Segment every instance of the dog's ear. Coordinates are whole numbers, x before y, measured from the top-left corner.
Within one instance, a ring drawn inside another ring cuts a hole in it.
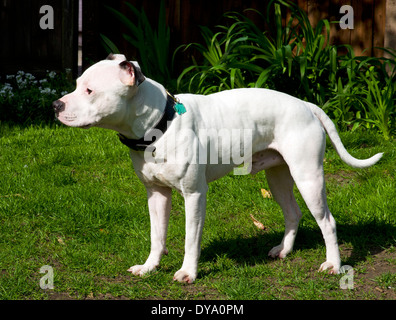
[[[141,71],[139,66],[137,64],[137,66],[133,63],[128,61],[124,61],[119,64],[119,65],[121,69],[120,72],[120,79],[123,84],[130,86],[135,86],[133,85],[139,86],[145,79],[145,78]]]
[[[115,54],[111,53],[107,56],[106,60],[113,60],[124,61],[128,59],[124,56],[126,55],[120,54]]]
[[[138,87],[145,79],[145,77],[142,72],[140,67],[137,61],[132,61],[132,64],[134,68],[135,72],[135,75],[137,82]]]
[[[130,86],[134,86],[136,83],[136,79],[135,70],[133,64],[128,61],[124,61],[119,64],[120,68],[120,79],[123,84]]]

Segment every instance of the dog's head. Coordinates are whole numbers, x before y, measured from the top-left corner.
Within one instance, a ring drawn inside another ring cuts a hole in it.
[[[115,124],[124,116],[127,109],[127,102],[138,92],[138,87],[145,79],[137,63],[128,61],[124,55],[116,54],[110,54],[107,59],[99,62],[93,65],[84,72],[77,80],[77,86],[74,92],[66,95],[58,100],[53,102],[52,106],[58,119],[66,125],[74,127],[88,128],[94,126]]]

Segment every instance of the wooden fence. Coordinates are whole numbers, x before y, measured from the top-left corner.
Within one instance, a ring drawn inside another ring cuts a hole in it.
[[[1,0],[0,6],[0,75],[9,74],[15,74],[17,71],[21,70],[38,74],[44,73],[48,70],[63,70],[69,67],[75,75],[77,71],[77,48],[78,31],[77,27],[78,9],[78,1],[72,0]],[[50,5],[53,9],[53,29],[44,29],[40,27],[40,20],[46,15],[40,13],[40,9],[46,5]]]
[[[21,69],[35,73],[47,70],[62,70],[69,67],[75,75],[77,71],[78,29],[78,0],[1,0],[0,5],[0,74],[13,73]],[[308,14],[310,21],[314,25],[321,19],[325,18],[336,22],[343,16],[339,12],[341,6],[347,4],[354,8],[354,30],[342,30],[338,24],[332,24],[332,42],[338,44],[343,43],[350,44],[358,55],[363,53],[367,55],[379,55],[383,52],[374,50],[376,46],[383,47],[386,42],[386,19],[389,26],[395,17],[387,16],[387,10],[396,8],[396,0],[295,0]],[[248,8],[254,8],[264,13],[269,0],[165,0],[168,24],[171,29],[172,50],[181,44],[202,41],[199,26],[204,25],[211,27],[223,22],[223,14],[228,11],[242,11]],[[133,19],[133,15],[125,4],[125,0],[83,0],[82,18],[83,24],[82,35],[83,69],[106,56],[100,38],[100,34],[106,35],[129,57],[136,57],[136,50],[123,39],[122,34],[129,32],[106,10],[105,5],[115,8]],[[129,2],[139,8],[143,7],[150,21],[156,25],[161,0],[129,0]],[[39,25],[39,21],[42,16],[39,12],[42,5],[51,5],[54,10],[54,30],[42,30]],[[251,15],[252,19],[260,23],[256,16]]]
[[[331,42],[337,44],[350,44],[354,49],[355,55],[382,55],[383,52],[373,48],[378,47],[384,47],[386,8],[386,0],[319,0],[310,0],[308,1],[298,0],[298,5],[307,12],[312,25],[316,25],[320,19],[327,19],[331,21],[339,21],[343,14],[340,14],[340,8],[344,5],[349,5],[353,8],[354,24],[354,29],[341,29],[339,24],[331,24]]]

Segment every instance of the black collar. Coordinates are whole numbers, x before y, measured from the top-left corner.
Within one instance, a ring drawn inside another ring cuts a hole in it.
[[[156,129],[161,131],[164,134],[167,129],[168,125],[168,121],[172,121],[176,112],[174,107],[176,100],[172,95],[168,93],[167,101],[164,112],[162,117],[154,127],[148,131],[145,135],[149,135],[151,131]],[[137,151],[145,151],[147,147],[154,143],[156,139],[156,135],[153,135],[153,140],[147,142],[143,137],[139,139],[130,139],[119,133],[118,136],[121,143],[122,143],[131,149]],[[155,148],[152,150],[150,151],[155,151]]]

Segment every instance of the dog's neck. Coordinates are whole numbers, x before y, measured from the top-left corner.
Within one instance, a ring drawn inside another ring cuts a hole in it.
[[[135,95],[129,101],[128,109],[131,112],[127,115],[129,119],[128,124],[131,129],[126,132],[119,132],[129,139],[138,139],[143,137],[148,130],[155,126],[161,118],[163,114],[167,100],[167,96],[166,89],[160,84],[146,77],[146,80],[140,84]]]

